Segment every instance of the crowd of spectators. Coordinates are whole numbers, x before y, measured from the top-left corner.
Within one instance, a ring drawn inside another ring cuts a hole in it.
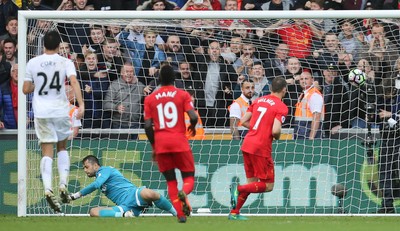
[[[348,83],[347,75],[350,69],[356,67],[365,71],[368,81],[376,87],[377,94],[384,78],[397,78],[400,69],[399,48],[399,25],[395,21],[371,19],[361,20],[312,19],[271,20],[259,25],[249,20],[174,20],[171,25],[157,26],[147,25],[137,19],[125,25],[108,24],[58,23],[40,20],[31,20],[28,32],[28,59],[43,52],[42,36],[48,29],[58,29],[63,36],[59,54],[74,61],[83,92],[86,110],[82,123],[83,128],[141,128],[143,117],[143,99],[158,87],[158,71],[165,61],[173,66],[176,72],[176,86],[193,93],[194,102],[206,128],[229,127],[229,107],[242,93],[243,81],[250,80],[254,87],[250,101],[269,93],[269,84],[275,76],[284,76],[288,84],[288,92],[284,100],[290,109],[285,128],[294,128],[296,124],[294,113],[303,89],[300,80],[302,75],[322,93],[324,104],[321,119],[321,137],[329,137],[341,128],[365,127],[365,110],[360,106],[358,89]],[[358,0],[176,0],[153,0],[147,1],[111,0],[32,0],[27,8],[32,10],[225,10],[368,10],[399,9],[398,1]],[[17,51],[18,24],[17,17],[18,7],[10,0],[0,0],[0,128],[16,129],[17,119],[9,110],[15,110],[15,98],[18,92],[13,91],[15,66],[18,62]]]

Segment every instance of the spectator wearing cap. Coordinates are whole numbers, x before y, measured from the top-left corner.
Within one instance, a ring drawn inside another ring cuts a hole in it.
[[[338,66],[334,63],[329,63],[322,67],[323,78],[319,85],[321,88],[321,94],[322,92],[325,108],[324,120],[322,123],[323,137],[328,138],[332,138],[332,136],[338,133],[341,128],[347,128],[349,124],[349,92],[345,85],[343,81],[338,75]]]

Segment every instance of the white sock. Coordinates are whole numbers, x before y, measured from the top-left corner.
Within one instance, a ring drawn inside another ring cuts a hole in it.
[[[57,153],[57,161],[58,169],[60,180],[60,185],[64,185],[67,186],[68,177],[69,175],[70,163],[70,159],[67,151],[65,150],[64,150]]]
[[[45,191],[52,191],[52,167],[53,159],[47,156],[43,156],[40,163],[40,168],[42,179],[43,184]]]

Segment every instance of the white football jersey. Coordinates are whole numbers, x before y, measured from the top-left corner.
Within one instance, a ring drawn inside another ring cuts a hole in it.
[[[57,54],[50,55],[44,54],[29,60],[26,67],[26,73],[24,81],[31,81],[35,86],[34,94],[32,100],[32,104],[34,116],[38,118],[50,118],[69,117],[69,102],[66,95],[65,89],[66,79],[73,75],[76,75],[76,70],[72,61]]]

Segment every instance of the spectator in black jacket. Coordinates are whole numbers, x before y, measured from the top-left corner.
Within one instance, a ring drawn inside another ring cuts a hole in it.
[[[325,110],[322,128],[323,130],[323,137],[328,138],[337,133],[342,128],[348,128],[349,124],[349,97],[348,92],[344,84],[342,79],[338,75],[338,68],[336,64],[332,63],[327,63],[329,64],[322,67],[323,79],[319,84],[322,89],[321,92],[323,94],[324,100]]]
[[[6,61],[5,55],[3,50],[1,48],[0,50],[0,85],[8,80],[9,80],[11,65],[11,64]]]

